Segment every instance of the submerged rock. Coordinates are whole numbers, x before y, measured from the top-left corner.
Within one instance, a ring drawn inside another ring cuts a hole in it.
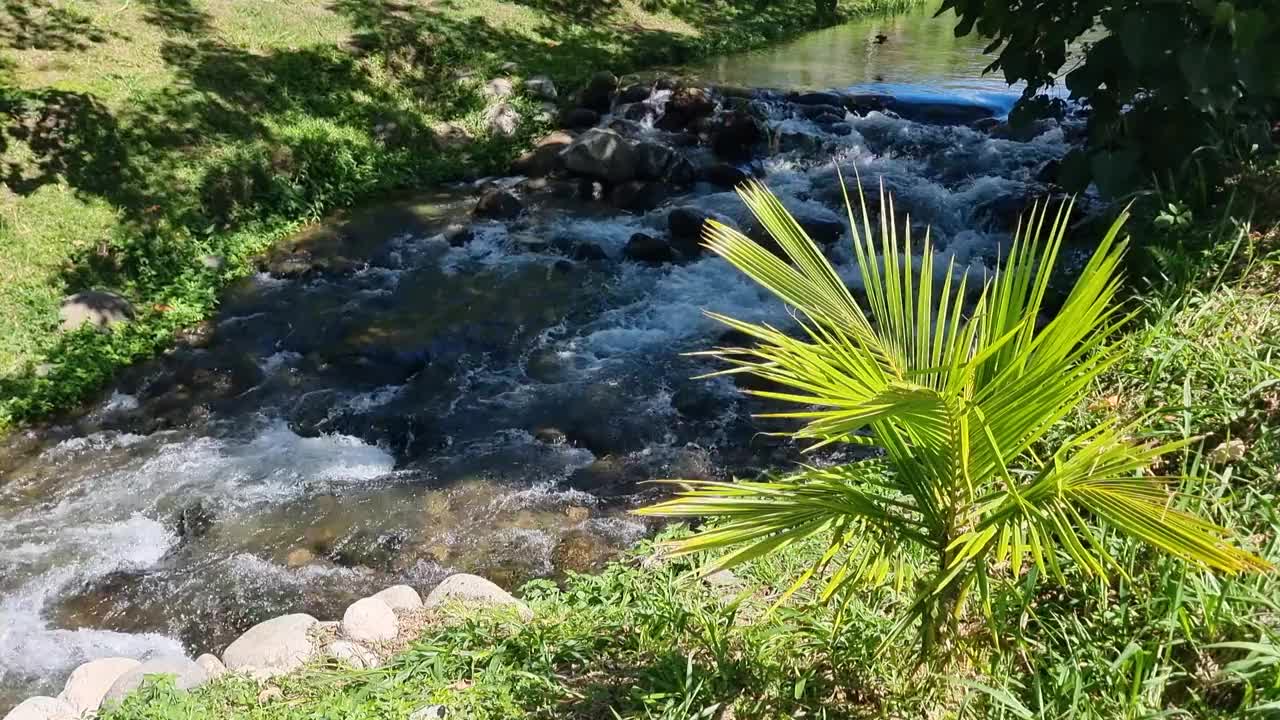
[[[642,233],[636,233],[629,240],[623,250],[624,257],[639,262],[654,264],[660,264],[675,261],[675,255],[669,242],[663,239]]]
[[[473,212],[479,217],[494,219],[511,219],[520,215],[524,209],[523,203],[515,194],[508,190],[490,189],[482,194]]]

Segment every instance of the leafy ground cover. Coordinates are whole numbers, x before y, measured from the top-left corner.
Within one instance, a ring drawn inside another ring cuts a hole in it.
[[[251,269],[253,256],[300,225],[339,208],[381,195],[501,171],[542,129],[530,101],[514,100],[526,121],[513,138],[491,136],[485,128],[483,83],[513,62],[519,75],[549,74],[565,94],[599,69],[624,72],[767,43],[840,19],[815,15],[812,4],[764,4],[751,0],[614,2],[459,0],[332,0],[240,2],[225,0],[25,0],[0,3],[0,173],[0,337],[0,428],[71,408],[98,388],[119,367],[166,346],[174,332],[210,314],[220,286]],[[87,288],[113,289],[134,302],[140,318],[123,332],[57,334],[57,307],[62,296]],[[466,149],[442,146],[431,129],[440,122],[458,122],[476,136]],[[843,3],[844,14],[893,9],[910,0],[861,0]]]

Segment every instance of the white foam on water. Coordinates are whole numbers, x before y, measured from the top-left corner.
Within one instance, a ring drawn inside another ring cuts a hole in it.
[[[264,374],[270,375],[282,367],[286,367],[294,365],[302,359],[302,354],[292,351],[279,351],[260,360],[257,364]]]

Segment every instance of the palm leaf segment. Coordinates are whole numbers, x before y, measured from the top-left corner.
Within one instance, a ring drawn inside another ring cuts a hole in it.
[[[1124,320],[1115,301],[1125,243],[1118,237],[1126,215],[1115,221],[1053,319],[1040,321],[1050,276],[1064,238],[1070,205],[1051,218],[1047,206],[1036,208],[1017,233],[1005,266],[980,288],[969,288],[952,263],[936,267],[928,232],[919,247],[913,246],[908,221],[899,235],[892,199],[881,188],[878,226],[874,226],[859,185],[857,209],[845,191],[855,253],[865,291],[865,311],[812,240],[763,184],[742,186],[738,193],[781,248],[784,259],[724,224],[711,223],[704,244],[794,308],[803,337],[711,313],[711,317],[754,338],[752,348],[721,348],[704,353],[731,365],[724,373],[748,372],[771,382],[775,389],[750,392],[793,406],[772,416],[803,421],[794,437],[825,443],[876,444],[883,457],[834,469],[807,468],[772,482],[680,482],[685,492],[640,513],[673,517],[714,516],[723,521],[671,548],[676,553],[734,549],[706,569],[728,567],[817,534],[830,534],[829,549],[785,596],[824,569],[823,600],[851,582],[913,582],[901,551],[904,544],[922,548],[937,558],[936,570],[922,583],[914,611],[927,618],[937,597],[964,594],[997,563],[1008,563],[1016,576],[1028,562],[1061,578],[1060,553],[1094,575],[1118,568],[1093,528],[1097,522],[1189,561],[1225,572],[1267,568],[1262,560],[1229,544],[1227,532],[1178,509],[1168,480],[1148,472],[1155,459],[1184,445],[1137,446],[1125,440],[1126,428],[1105,423],[1065,443],[1048,458],[1032,452],[1056,423],[1081,402],[1095,378],[1119,358],[1108,337]]]

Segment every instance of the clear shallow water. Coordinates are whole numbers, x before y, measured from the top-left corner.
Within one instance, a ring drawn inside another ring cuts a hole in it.
[[[204,338],[127,372],[86,415],[45,430],[7,438],[0,447],[0,711],[31,693],[56,694],[70,668],[99,656],[217,652],[248,626],[279,613],[305,611],[330,619],[368,590],[403,581],[425,588],[451,571],[477,571],[510,586],[526,578],[590,568],[651,530],[626,512],[646,500],[636,483],[658,477],[726,477],[785,467],[799,458],[798,448],[768,438],[730,382],[688,382],[710,367],[679,353],[716,344],[723,331],[701,313],[705,308],[753,321],[787,323],[785,309],[718,258],[654,267],[623,260],[622,248],[634,232],[663,233],[672,207],[689,206],[715,212],[744,228],[751,223],[735,194],[701,184],[651,212],[636,215],[523,187],[530,211],[513,223],[476,222],[471,243],[452,248],[441,233],[453,222],[468,222],[478,189],[464,186],[364,213],[297,239],[294,248],[326,268],[313,273],[264,272],[232,288]],[[755,100],[782,146],[757,162],[788,208],[815,218],[842,218],[836,170],[886,184],[916,227],[931,226],[942,267],[954,256],[959,271],[980,280],[1007,239],[1007,211],[1046,190],[1036,177],[1043,165],[1067,152],[1069,128],[1049,122],[1018,138],[957,126],[926,125],[878,112],[847,118],[847,135],[805,119],[778,95],[762,94]],[[609,259],[598,263],[569,263],[553,244],[595,242]],[[967,64],[946,65],[950,79],[911,92],[958,92]],[[844,277],[857,284],[847,237],[829,251]],[[779,76],[726,79],[737,84],[783,85]],[[693,387],[699,394],[695,411],[674,409]],[[790,85],[850,86],[815,75]],[[767,66],[757,55],[725,67]],[[940,22],[938,43],[951,38],[949,26]],[[913,14],[904,27],[924,26]]]

